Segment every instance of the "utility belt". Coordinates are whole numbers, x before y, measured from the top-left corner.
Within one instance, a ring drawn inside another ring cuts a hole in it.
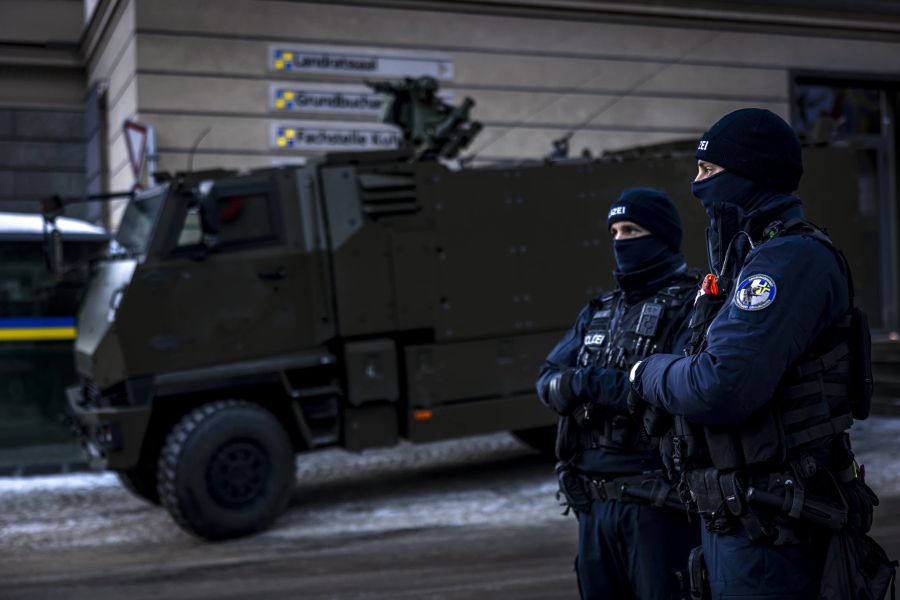
[[[730,534],[742,525],[751,541],[767,540],[779,545],[798,543],[800,534],[818,529],[840,531],[852,520],[857,527],[866,530],[871,526],[871,508],[877,504],[877,498],[859,477],[854,463],[838,473],[808,462],[790,464],[770,472],[755,472],[741,471],[723,472],[714,468],[698,469],[685,472],[682,480],[709,533]],[[854,497],[852,510],[847,497],[850,486],[854,495],[861,493],[868,496],[869,503],[858,502]]]
[[[894,581],[898,563],[889,558],[882,547],[866,534],[871,525],[872,510],[879,501],[864,480],[853,462],[848,468],[833,472],[819,468],[813,477],[806,478],[793,463],[792,468],[769,473],[723,473],[713,468],[688,471],[683,476],[708,531],[725,534],[734,532],[741,524],[750,540],[765,540],[777,545],[800,543],[802,538],[824,549],[824,560],[817,598],[825,600],[844,600],[851,598],[881,600],[889,594],[894,598]],[[709,600],[712,596],[702,548],[698,546],[689,555],[690,593],[691,600]],[[828,494],[823,482],[831,485],[834,493]]]
[[[559,485],[559,492],[567,508],[583,513],[589,513],[594,500],[604,501],[635,502],[685,511],[685,505],[681,500],[673,484],[667,481],[662,471],[658,471],[630,476],[625,476],[608,479],[592,477],[570,468],[558,469]]]

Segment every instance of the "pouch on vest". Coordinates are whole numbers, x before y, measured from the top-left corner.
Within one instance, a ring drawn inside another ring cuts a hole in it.
[[[695,303],[694,308],[689,325],[692,333],[688,348],[690,354],[695,354],[700,352],[705,345],[706,339],[706,333],[711,323],[716,316],[727,299],[725,294],[705,294],[698,297]]]
[[[769,463],[774,464],[781,464],[786,458],[783,429],[778,413],[778,407],[770,403],[741,424],[741,428],[738,432],[732,427],[707,426],[704,432],[714,467],[724,471]]]
[[[605,419],[604,438],[600,445],[607,448],[616,449],[628,449],[636,446],[639,439],[639,431],[637,426],[633,420],[622,415],[616,415],[611,418]]]
[[[690,422],[682,416],[674,415],[672,422],[672,427],[660,442],[663,461],[671,474],[682,473],[688,470],[707,465],[699,462],[705,463],[709,454],[703,438],[704,434],[704,428]]]
[[[850,364],[850,379],[849,392],[853,417],[858,420],[863,420],[869,417],[873,392],[873,379],[871,363],[871,339],[867,316],[860,307],[852,307],[850,314],[849,348]]]
[[[871,365],[871,339],[867,316],[863,310],[855,304],[855,288],[849,262],[843,252],[834,247],[830,239],[815,227],[813,237],[823,242],[836,253],[839,260],[843,265],[847,276],[850,305],[849,315],[850,319],[850,328],[848,334],[848,342],[850,365],[850,370],[848,390],[852,416],[858,420],[863,420],[869,417],[874,386]]]
[[[558,422],[555,449],[557,459],[564,462],[568,462],[574,459],[580,451],[579,444],[579,434],[577,424],[572,416],[561,416]]]
[[[704,520],[704,524],[707,530],[712,533],[726,533],[734,529],[734,523],[727,509],[724,495],[719,484],[719,470],[714,468],[690,470],[684,475],[697,507],[698,512]]]
[[[566,468],[562,468],[558,470],[559,488],[566,500],[567,505],[577,511],[583,513],[589,513],[591,509],[593,500],[590,494],[586,488],[582,479],[574,469]]]

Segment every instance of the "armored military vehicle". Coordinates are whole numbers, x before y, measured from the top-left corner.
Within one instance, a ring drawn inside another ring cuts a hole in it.
[[[667,189],[684,211],[687,253],[695,264],[705,264],[704,214],[689,194],[693,147],[636,150],[599,159],[566,159],[497,166],[454,168],[446,164],[479,129],[467,117],[469,103],[452,110],[408,82],[394,90],[393,121],[405,124],[406,142],[398,151],[332,153],[302,166],[179,174],[135,196],[127,206],[116,239],[125,250],[97,265],[80,315],[75,360],[84,384],[70,390],[70,406],[93,461],[118,473],[124,484],[140,497],[162,504],[183,528],[206,539],[225,539],[262,530],[284,509],[293,490],[295,454],[332,446],[354,450],[508,430],[535,444],[551,439],[555,417],[538,402],[532,386],[539,364],[584,303],[611,285],[612,260],[605,224],[606,208],[624,187],[643,185]]]

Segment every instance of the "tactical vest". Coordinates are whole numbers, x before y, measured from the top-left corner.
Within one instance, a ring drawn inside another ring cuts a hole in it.
[[[848,429],[855,418],[863,419],[868,416],[872,392],[869,330],[865,313],[854,305],[853,283],[846,259],[824,232],[806,221],[796,219],[784,224],[775,222],[765,230],[763,242],[784,235],[805,235],[827,246],[845,267],[848,277],[850,308],[844,316],[825,330],[784,374],[771,401],[762,409],[737,427],[695,426],[679,417],[668,441],[676,470],[687,470],[711,465],[721,471],[784,465],[788,461],[803,457],[806,450]],[[689,351],[697,354],[706,347],[706,336],[710,324],[720,308],[731,299],[731,293],[718,296],[700,296],[691,320],[692,335]]]
[[[690,272],[650,297],[631,307],[625,306],[625,293],[619,288],[592,302],[593,312],[577,357],[577,367],[590,367],[610,368],[626,372],[636,363],[653,353],[674,351],[681,352],[680,348],[671,348],[678,331],[691,308],[699,280],[698,272]],[[580,449],[607,448],[621,451],[654,449],[657,443],[641,433],[640,429],[630,417],[604,411],[601,415],[581,420],[582,425],[579,429]],[[593,405],[586,403],[584,410],[589,411]]]

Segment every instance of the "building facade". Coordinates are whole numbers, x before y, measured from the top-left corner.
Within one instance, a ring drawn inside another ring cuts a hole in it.
[[[35,199],[51,194],[127,190],[135,184],[122,122],[134,119],[152,128],[153,143],[143,182],[153,170],[175,171],[213,167],[244,168],[299,162],[329,150],[390,147],[398,136],[378,122],[383,98],[364,85],[369,81],[424,75],[436,77],[450,100],[475,99],[474,117],[486,126],[467,152],[478,162],[537,158],[550,154],[555,140],[568,136],[573,154],[695,138],[720,115],[745,105],[768,108],[788,119],[808,143],[842,143],[858,149],[859,195],[857,229],[865,240],[867,263],[883,283],[875,323],[897,329],[900,292],[898,232],[897,130],[894,124],[900,83],[900,7],[890,0],[742,1],[681,0],[618,2],[591,0],[371,1],[213,0],[0,0],[0,155],[0,209],[33,210]],[[115,225],[117,212],[85,208],[81,214]]]
[[[853,264],[861,299],[878,337],[896,337],[900,324],[900,201],[897,117],[900,113],[900,6],[893,0],[645,0],[614,2],[598,0],[334,0],[0,0],[0,211],[35,212],[42,197],[127,190],[152,183],[154,172],[212,168],[247,168],[298,163],[328,151],[388,148],[397,143],[397,132],[379,122],[384,100],[366,82],[427,75],[439,80],[443,96],[455,104],[470,96],[477,103],[472,114],[485,128],[464,154],[476,164],[543,158],[552,152],[556,140],[568,139],[571,153],[594,155],[641,145],[696,139],[713,121],[731,110],[748,106],[767,108],[789,120],[805,143],[846,146],[854,158],[832,168],[852,170],[857,193],[844,191],[836,201],[851,203],[853,216],[833,225]],[[54,421],[61,394],[33,393],[21,382],[40,381],[52,352],[61,365],[70,365],[70,346],[31,341],[6,345],[0,405],[11,451],[0,448],[0,473],[21,472],[21,445],[69,438]],[[0,266],[0,301],[7,301],[39,280],[22,274],[44,268],[37,244],[26,262],[19,245],[9,247]],[[881,394],[897,402],[896,344],[881,344],[875,358]],[[147,126],[151,140],[141,174],[135,177],[123,124],[128,120]],[[116,227],[122,203],[73,207],[69,214]],[[66,445],[42,450],[40,460],[79,461],[76,450]],[[826,178],[805,187],[825,196],[837,194]]]

